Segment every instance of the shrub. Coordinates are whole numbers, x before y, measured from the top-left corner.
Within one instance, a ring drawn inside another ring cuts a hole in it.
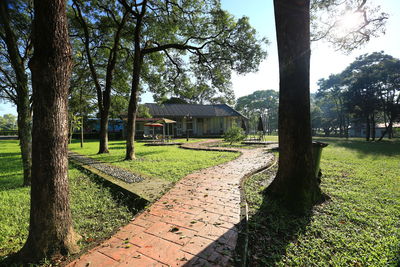
[[[224,136],[224,140],[227,142],[231,142],[230,143],[231,146],[233,142],[237,142],[242,141],[245,137],[245,135],[244,130],[236,125],[233,125],[232,127],[227,130]]]

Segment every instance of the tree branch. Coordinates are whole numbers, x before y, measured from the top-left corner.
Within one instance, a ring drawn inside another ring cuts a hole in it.
[[[139,6],[143,5],[143,2],[139,4],[134,3],[136,4],[129,5],[126,1],[127,0],[118,0],[119,3],[136,18],[140,16],[139,12],[138,12],[134,10],[133,11],[133,7],[137,8]]]
[[[86,53],[88,60],[89,66],[95,86],[97,94],[98,102],[101,111],[103,107],[103,102],[102,89],[99,82],[97,73],[95,69],[89,46],[90,41],[89,32],[85,19],[84,19],[80,8],[78,2],[78,0],[73,0],[73,5],[72,5],[75,15],[82,27],[84,31],[84,44]]]
[[[173,79],[174,81],[174,83],[179,76],[181,72],[182,73],[181,69],[178,63],[177,64],[174,60],[169,54],[167,50],[163,50],[163,51],[169,59],[174,66],[175,64],[176,70],[177,68],[177,73]]]

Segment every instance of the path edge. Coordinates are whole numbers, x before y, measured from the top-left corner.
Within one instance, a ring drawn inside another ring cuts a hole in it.
[[[272,152],[273,159],[270,164],[255,170],[252,172],[242,177],[239,188],[240,188],[240,219],[241,217],[240,224],[240,230],[238,234],[238,240],[235,248],[236,254],[240,260],[236,261],[236,266],[241,267],[248,267],[248,244],[249,240],[248,238],[249,234],[248,219],[248,206],[245,191],[245,183],[247,179],[254,175],[268,170],[275,166],[278,162],[276,157]]]

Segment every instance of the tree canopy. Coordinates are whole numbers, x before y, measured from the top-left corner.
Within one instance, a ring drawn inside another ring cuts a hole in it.
[[[250,130],[255,128],[259,117],[262,116],[266,118],[267,122],[266,127],[269,133],[277,129],[278,125],[278,105],[279,101],[278,96],[278,92],[274,90],[268,89],[270,90],[262,90],[256,91],[249,95],[238,98],[235,108],[236,109],[241,112],[250,119]]]
[[[329,76],[329,78],[320,80],[317,96],[317,102],[322,109],[325,106],[330,108],[325,109],[322,116],[324,118],[331,118],[331,128],[340,128],[341,132],[347,132],[351,122],[354,126],[358,124],[367,126],[367,140],[375,138],[374,134],[375,132],[374,128],[377,123],[384,123],[387,128],[386,132],[390,135],[392,124],[400,119],[400,60],[393,57],[382,52],[375,52],[370,54],[361,55],[344,70],[341,73]]]
[[[5,114],[2,116],[0,116],[0,130],[13,130],[17,129],[17,119],[15,115],[11,114]]]
[[[324,40],[332,44],[335,49],[348,53],[369,42],[371,38],[377,37],[385,33],[385,24],[388,18],[388,14],[382,11],[380,6],[378,5],[379,1],[357,0],[311,0],[311,41]]]
[[[133,41],[131,49],[133,56],[132,86],[128,111],[127,136],[127,147],[126,160],[135,159],[134,150],[134,143],[135,121],[138,104],[138,99],[145,82],[148,82],[148,89],[162,97],[168,92],[172,92],[172,96],[182,96],[186,99],[199,99],[206,96],[222,94],[227,95],[233,95],[229,89],[231,72],[244,73],[256,70],[260,62],[266,55],[263,46],[267,40],[257,38],[255,30],[250,26],[248,18],[244,17],[237,20],[227,12],[221,9],[220,1],[202,0],[178,1],[145,1],[131,3],[124,0],[118,0],[130,14],[130,18],[133,22],[132,37]]]

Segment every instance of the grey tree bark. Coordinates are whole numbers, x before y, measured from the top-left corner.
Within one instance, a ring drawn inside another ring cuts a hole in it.
[[[34,53],[29,65],[32,75],[33,101],[33,146],[31,200],[29,234],[27,241],[19,253],[19,259],[25,263],[35,263],[44,258],[49,258],[61,254],[75,253],[79,250],[77,243],[78,235],[73,231],[69,199],[67,146],[68,142],[68,91],[72,65],[71,48],[69,41],[66,13],[66,0],[34,0],[33,40]]]

